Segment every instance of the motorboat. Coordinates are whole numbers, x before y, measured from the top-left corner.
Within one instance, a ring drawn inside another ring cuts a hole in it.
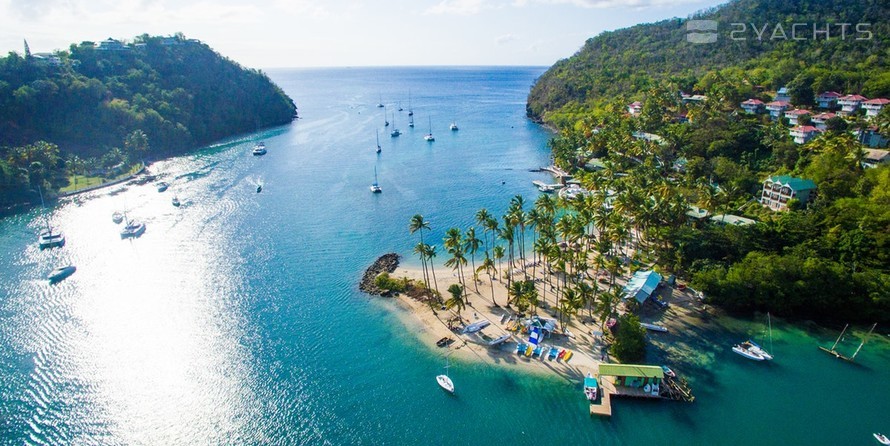
[[[179,199],[177,198],[179,197],[174,196],[171,201],[173,205],[174,206],[179,207],[181,204]]]
[[[146,228],[146,224],[135,220],[131,220],[133,221],[128,221],[126,226],[122,230],[120,234],[122,239],[129,238],[135,238],[141,236],[145,232]]]
[[[597,399],[598,395],[598,384],[596,378],[592,376],[592,374],[588,373],[584,380],[584,393],[588,401],[593,402]]]
[[[51,228],[47,228],[40,233],[38,237],[38,242],[40,250],[44,249],[64,246],[65,242],[65,238],[62,232],[54,232]]]
[[[754,347],[747,341],[740,344],[738,344],[732,347],[732,351],[742,356],[752,360],[758,361],[762,361],[765,359],[761,354],[751,348]]]
[[[124,217],[122,213],[115,211],[112,215],[112,221],[116,224],[118,224],[122,222]]]
[[[663,371],[665,376],[672,378],[676,378],[676,373],[666,365],[662,365],[661,367]]]
[[[452,122],[449,127],[451,131],[458,131],[459,129],[459,128],[455,122]]]
[[[76,267],[72,265],[56,267],[47,277],[51,283],[56,283],[61,281],[73,274],[76,270]]]
[[[462,330],[461,334],[469,334],[477,332],[483,329],[491,324],[489,320],[481,320],[467,326]]]
[[[443,337],[436,342],[437,347],[446,347],[455,341],[451,338],[447,337]]]
[[[165,182],[159,182],[157,185],[157,191],[160,193],[165,191],[169,188],[169,184]]]
[[[512,336],[509,334],[505,334],[493,340],[488,342],[489,347],[490,346],[495,346],[504,342],[510,338]]]
[[[261,185],[257,185],[256,191],[257,193],[261,193],[263,188],[263,186]]]
[[[640,325],[650,331],[661,332],[668,332],[667,328],[663,326],[649,323],[640,323]]]
[[[878,433],[874,433],[873,435],[878,442],[885,445],[890,445],[890,438],[889,438],[885,435]]]
[[[252,150],[253,155],[258,156],[265,155],[267,152],[264,142],[259,142],[254,146],[253,151]]]

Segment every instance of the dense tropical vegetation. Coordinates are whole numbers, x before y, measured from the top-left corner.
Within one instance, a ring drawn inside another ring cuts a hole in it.
[[[716,44],[691,44],[685,40],[685,20],[673,20],[606,33],[590,40],[578,54],[553,66],[536,84],[529,97],[529,114],[556,127],[560,133],[551,143],[555,163],[570,172],[589,193],[561,204],[557,226],[586,228],[565,241],[579,243],[598,270],[612,264],[617,272],[639,262],[686,279],[710,300],[734,312],[769,311],[790,317],[824,320],[890,321],[890,194],[890,165],[864,169],[862,137],[870,127],[890,136],[890,110],[886,108],[875,118],[866,118],[863,111],[830,120],[821,136],[803,145],[792,143],[786,121],[741,112],[738,104],[749,97],[769,101],[775,89],[787,85],[795,105],[812,106],[815,94],[827,90],[890,98],[887,23],[879,19],[890,16],[890,4],[870,0],[832,2],[738,0],[694,16],[726,23],[739,22],[788,25],[797,22],[827,24],[871,22],[871,39],[731,41],[721,34]],[[817,186],[816,200],[806,204],[791,200],[791,211],[774,213],[758,204],[762,180],[779,173],[812,180]],[[689,216],[692,205],[711,215],[730,214],[752,218],[757,223],[741,226]],[[632,99],[643,102],[640,116],[630,118],[625,108]],[[689,101],[680,91],[705,95],[705,100]]]
[[[51,193],[90,172],[113,175],[135,162],[183,151],[232,135],[290,122],[297,116],[295,104],[261,71],[244,68],[220,55],[204,44],[180,35],[172,37],[138,36],[132,44],[102,49],[91,42],[71,45],[67,51],[39,55],[11,53],[0,60],[0,206],[33,199],[37,185]]]

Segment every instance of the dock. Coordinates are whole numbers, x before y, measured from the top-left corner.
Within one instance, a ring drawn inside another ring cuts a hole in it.
[[[647,392],[642,388],[638,387],[616,386],[611,376],[604,376],[600,373],[598,380],[600,395],[598,403],[591,403],[589,409],[591,416],[601,416],[612,417],[611,397],[626,397],[691,402],[695,400],[687,381],[682,377],[675,378],[664,376],[657,393]]]

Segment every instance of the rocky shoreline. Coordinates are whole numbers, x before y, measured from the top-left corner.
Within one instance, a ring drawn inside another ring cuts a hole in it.
[[[383,295],[384,291],[378,288],[375,283],[376,277],[383,272],[392,273],[398,268],[399,262],[399,255],[395,253],[387,253],[378,258],[371,266],[367,268],[360,282],[359,289],[366,293],[374,295]]]

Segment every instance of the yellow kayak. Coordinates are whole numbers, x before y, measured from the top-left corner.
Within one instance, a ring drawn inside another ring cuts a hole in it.
[[[525,355],[526,357],[530,357],[532,355],[534,348],[530,345],[529,345],[526,350]]]
[[[563,358],[563,361],[568,362],[573,355],[573,352],[567,350],[566,353]]]

